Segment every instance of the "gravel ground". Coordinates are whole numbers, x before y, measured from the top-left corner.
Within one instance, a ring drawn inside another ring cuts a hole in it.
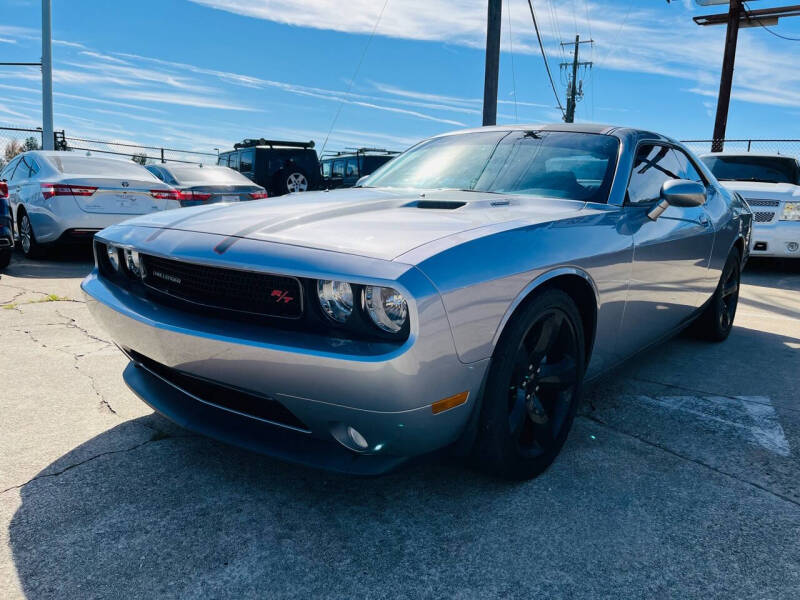
[[[752,263],[745,274],[736,327],[726,344],[708,345],[683,335],[632,360],[587,389],[585,405],[560,458],[541,478],[518,485],[492,480],[445,459],[432,460],[377,479],[353,479],[294,466],[232,448],[179,429],[153,413],[127,390],[120,377],[126,361],[92,320],[80,298],[79,281],[91,269],[88,254],[80,252],[32,263],[18,255],[0,281],[0,598],[282,597],[633,598],[649,597],[797,598],[800,582],[800,410],[797,387],[800,352],[800,264]]]

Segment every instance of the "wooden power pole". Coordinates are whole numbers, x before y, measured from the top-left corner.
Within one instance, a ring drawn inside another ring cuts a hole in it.
[[[729,8],[727,13],[694,17],[694,21],[699,25],[706,26],[727,24],[727,29],[716,115],[713,134],[712,151],[719,152],[723,150],[726,132],[739,31],[740,27],[757,27],[777,24],[779,17],[800,16],[800,5],[789,6],[755,10],[747,10],[744,5],[744,0],[728,0]],[[707,2],[710,3],[724,3],[722,2]]]
[[[501,14],[502,0],[488,0],[487,33],[485,68],[485,79],[483,109],[483,126],[496,125],[500,51],[501,29]]]
[[[567,123],[573,123],[578,99],[582,96],[582,90],[579,86],[577,79],[578,67],[591,67],[593,63],[588,61],[579,62],[579,48],[581,43],[593,43],[593,40],[589,40],[581,41],[579,35],[576,35],[574,46],[574,55],[572,63],[561,63],[561,68],[571,68],[571,75],[568,79],[567,90],[567,105],[563,120]],[[571,45],[573,42],[562,42],[561,47]]]

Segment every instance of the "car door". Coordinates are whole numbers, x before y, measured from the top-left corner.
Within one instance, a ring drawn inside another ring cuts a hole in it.
[[[708,267],[714,240],[714,231],[704,206],[686,208],[671,206],[653,222],[647,215],[660,200],[660,190],[665,181],[682,178],[689,175],[686,164],[672,146],[658,143],[643,143],[637,148],[624,206],[633,233],[634,255],[624,317],[620,352],[629,354],[660,338],[690,318],[706,297],[704,293],[708,284]]]

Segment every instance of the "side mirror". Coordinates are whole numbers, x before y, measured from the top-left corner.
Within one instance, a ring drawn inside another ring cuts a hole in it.
[[[354,187],[361,187],[367,180],[369,176],[370,175],[366,175],[361,177],[357,180]]]
[[[661,200],[648,214],[648,218],[654,221],[670,206],[683,207],[691,207],[702,206],[706,200],[706,189],[702,184],[694,181],[686,180],[669,180],[663,183],[660,194]]]

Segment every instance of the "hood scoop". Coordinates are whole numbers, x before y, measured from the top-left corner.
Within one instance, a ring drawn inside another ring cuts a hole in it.
[[[422,209],[454,210],[462,207],[466,205],[466,202],[458,201],[428,200],[416,200],[402,206],[405,207],[412,207]]]

